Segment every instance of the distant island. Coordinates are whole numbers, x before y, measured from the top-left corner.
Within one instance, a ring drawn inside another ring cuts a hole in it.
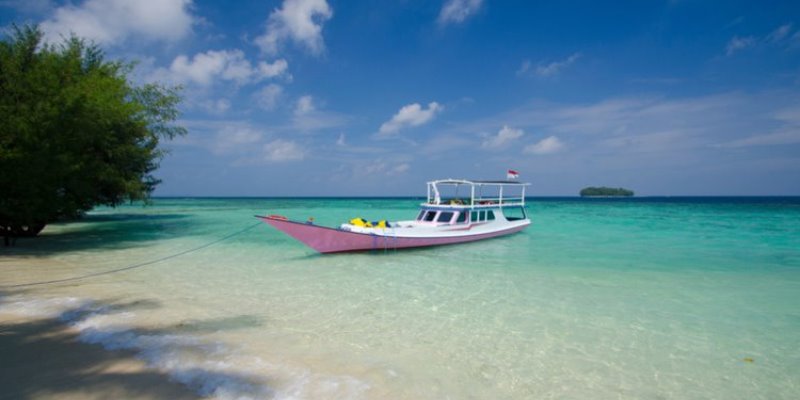
[[[580,193],[580,197],[629,197],[634,196],[634,192],[630,190],[622,188],[596,187],[588,187],[581,190]]]

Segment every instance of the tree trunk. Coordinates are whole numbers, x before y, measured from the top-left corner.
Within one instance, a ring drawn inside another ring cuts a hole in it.
[[[4,225],[0,226],[0,232],[4,239],[4,244],[6,247],[10,246],[14,246],[18,237],[36,237],[45,227],[47,223],[41,222],[37,222],[27,225]]]
[[[11,239],[13,234],[12,233],[10,226],[6,225],[2,225],[1,227],[0,225],[0,234],[1,232],[4,239],[4,247],[8,247],[12,245],[12,241]]]
[[[38,235],[45,227],[47,223],[41,222],[35,222],[29,225],[19,226],[15,231],[16,236],[21,237],[34,237]]]

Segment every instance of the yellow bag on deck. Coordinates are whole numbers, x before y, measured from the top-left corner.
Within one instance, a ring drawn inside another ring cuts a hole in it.
[[[350,219],[350,224],[361,227],[372,227],[372,224],[368,221],[364,219],[359,217],[360,218],[355,218],[351,220]]]

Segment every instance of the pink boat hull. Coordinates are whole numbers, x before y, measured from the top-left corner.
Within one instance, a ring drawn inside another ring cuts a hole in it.
[[[383,236],[351,232],[333,228],[292,221],[281,217],[265,216],[255,216],[260,219],[315,250],[321,253],[329,253],[372,250],[411,248],[453,244],[469,242],[511,234],[523,229],[527,226],[517,226],[505,230],[482,234],[441,237],[419,238]]]

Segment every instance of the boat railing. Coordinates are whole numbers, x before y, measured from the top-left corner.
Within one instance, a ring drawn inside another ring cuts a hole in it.
[[[433,199],[430,200],[421,204],[421,206],[438,207],[455,207],[459,208],[472,207],[476,207],[497,206],[504,207],[519,206],[524,207],[524,197],[480,197],[471,202],[469,198],[465,199],[459,198],[449,198],[441,199],[438,203]]]
[[[474,181],[464,180],[448,179],[446,180],[432,181],[427,183],[427,195],[426,202],[422,204],[423,206],[454,207],[473,207],[493,205],[503,207],[518,206],[525,207],[525,187],[529,184],[516,182],[502,181]],[[440,191],[438,185],[449,186],[455,186],[455,197],[445,198]],[[458,191],[459,186],[467,186],[469,191],[462,196],[459,196]],[[520,193],[513,193],[503,192],[508,187],[515,187],[520,188]],[[484,189],[488,189],[495,192],[487,195],[489,196],[484,198]],[[497,196],[493,196],[496,192]]]
[[[476,198],[473,205],[495,204],[503,206],[524,206],[524,197],[483,197],[481,198]]]

